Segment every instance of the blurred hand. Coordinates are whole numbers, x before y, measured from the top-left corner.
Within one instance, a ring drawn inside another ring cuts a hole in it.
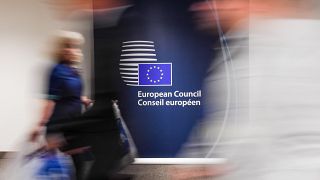
[[[82,102],[87,109],[93,102],[93,101],[86,96],[82,96],[81,99]]]
[[[84,146],[86,147],[81,147],[66,151],[63,153],[70,155],[80,154],[90,151],[91,147],[89,146]]]
[[[29,136],[29,141],[34,142],[36,142],[37,141],[40,134],[42,133],[44,126],[36,126],[31,132]]]

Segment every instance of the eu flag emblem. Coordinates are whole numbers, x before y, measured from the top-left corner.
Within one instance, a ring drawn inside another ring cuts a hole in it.
[[[139,63],[138,67],[139,71],[139,86],[171,86],[172,84],[172,63]]]

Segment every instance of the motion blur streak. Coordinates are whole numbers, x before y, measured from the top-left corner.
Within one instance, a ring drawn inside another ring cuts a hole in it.
[[[214,14],[218,12],[219,22],[224,32],[220,37],[227,40],[219,47],[214,49],[222,54],[212,61],[206,81],[206,118],[196,128],[183,152],[191,157],[226,157],[228,162],[223,165],[227,169],[224,175],[219,174],[217,179],[263,179],[278,180],[306,179],[310,180],[319,179],[320,159],[320,147],[318,143],[320,138],[319,113],[320,104],[319,95],[320,55],[317,50],[320,44],[320,24],[318,11],[319,3],[313,0],[303,1],[270,0],[266,1],[258,0],[247,1],[243,0],[217,0],[197,3],[191,7],[197,18],[197,22],[200,28],[209,28],[218,27],[214,22]],[[225,48],[229,51],[231,56],[225,62]],[[218,168],[207,169],[213,174]],[[212,10],[216,12],[210,14]],[[211,32],[216,32],[212,28]]]

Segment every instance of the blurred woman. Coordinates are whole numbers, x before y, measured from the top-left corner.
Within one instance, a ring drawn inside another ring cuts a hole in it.
[[[83,35],[75,32],[61,32],[57,39],[55,57],[56,64],[52,68],[49,78],[48,89],[48,95],[44,107],[39,125],[39,127],[45,126],[49,127],[58,125],[70,120],[81,115],[82,109],[82,105],[88,106],[92,101],[82,95],[83,85],[79,69],[80,61],[82,57],[82,53],[80,48],[84,41]],[[65,145],[59,143],[54,145],[48,144],[49,148],[58,148],[69,151],[78,148],[75,142],[76,137],[70,137],[74,136],[64,132],[55,132],[47,131],[46,137],[55,137],[57,133],[62,134],[69,144]],[[73,159],[77,175],[81,172],[82,162],[79,158],[79,153],[73,154],[72,159]],[[77,177],[78,180],[81,177]]]
[[[50,74],[48,86],[48,95],[42,117],[39,125],[44,125],[56,121],[73,117],[81,114],[82,105],[88,105],[91,101],[82,95],[83,86],[78,66],[80,62],[82,55],[80,48],[84,41],[84,40],[81,34],[74,32],[62,32],[58,38],[56,55],[55,59],[57,63],[54,66]]]

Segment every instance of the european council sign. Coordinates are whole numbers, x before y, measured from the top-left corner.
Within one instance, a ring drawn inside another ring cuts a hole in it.
[[[112,9],[109,14],[106,9],[100,13],[94,13],[94,96],[106,99],[115,98],[119,100],[119,106],[136,145],[138,153],[140,158],[173,158],[177,156],[184,144],[188,139],[193,128],[202,117],[203,113],[203,101],[202,92],[203,82],[208,72],[208,65],[212,57],[212,48],[207,43],[208,38],[201,38],[193,24],[192,14],[186,13],[192,2],[187,1],[173,0],[155,0],[160,3],[153,3],[154,1],[138,0],[131,6],[125,6]],[[116,22],[109,23],[112,18]]]
[[[123,80],[128,86],[172,86],[172,63],[157,63],[158,59],[157,61],[155,50],[154,41],[147,41],[136,40],[132,41],[127,41],[123,42],[122,51],[120,62],[120,73]]]

